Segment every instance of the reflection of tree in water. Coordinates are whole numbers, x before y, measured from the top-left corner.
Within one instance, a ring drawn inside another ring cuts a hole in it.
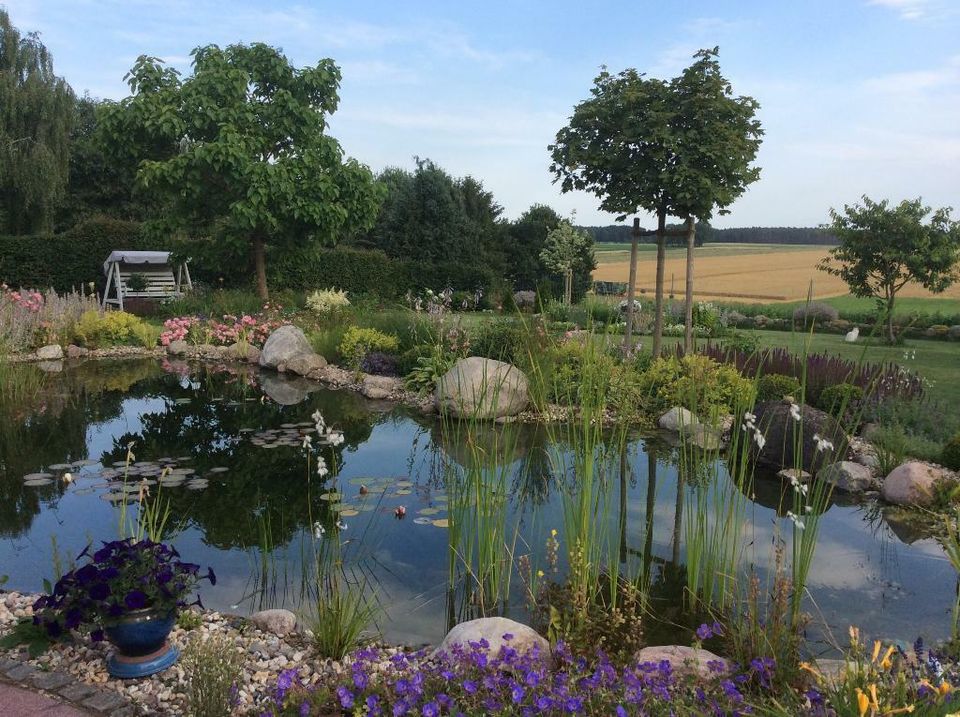
[[[191,456],[191,460],[184,465],[211,479],[208,489],[192,492],[182,487],[161,489],[161,493],[169,498],[174,522],[186,519],[202,531],[207,542],[221,549],[254,547],[260,543],[262,525],[270,525],[272,545],[286,544],[303,527],[308,525],[311,508],[314,519],[329,519],[329,503],[318,498],[324,491],[320,478],[311,475],[312,506],[308,506],[306,463],[302,447],[283,446],[266,449],[249,442],[249,429],[256,431],[279,428],[281,424],[310,421],[312,412],[319,409],[329,423],[344,432],[345,443],[335,449],[324,447],[323,454],[334,475],[342,465],[344,451],[353,450],[370,438],[374,424],[386,416],[369,412],[362,397],[352,392],[317,391],[303,404],[283,407],[268,401],[261,402],[259,393],[252,394],[244,381],[228,374],[202,371],[189,382],[173,375],[164,379],[164,409],[140,414],[142,429],[138,433],[121,435],[114,440],[114,448],[100,459],[106,463],[124,460],[128,443],[132,441],[138,461],[166,457]],[[206,475],[210,468],[229,467],[227,473]]]
[[[65,490],[65,484],[58,482],[45,486],[33,487],[24,486],[22,478],[25,474],[42,471],[49,465],[71,462],[88,458],[86,443],[87,428],[92,424],[112,419],[120,414],[123,399],[138,382],[161,373],[155,361],[90,362],[71,367],[62,373],[48,375],[38,395],[24,405],[11,405],[6,401],[0,401],[0,535],[14,537],[26,532],[41,509],[41,502],[55,503]],[[24,365],[11,368],[18,371],[38,371],[34,365]]]

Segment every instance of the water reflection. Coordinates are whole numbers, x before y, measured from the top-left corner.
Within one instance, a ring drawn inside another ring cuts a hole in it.
[[[99,497],[117,480],[104,477],[102,468],[124,460],[130,443],[139,461],[178,458],[210,483],[202,490],[154,487],[170,498],[177,545],[195,561],[215,566],[222,581],[203,598],[214,607],[240,611],[281,604],[296,607],[306,596],[302,567],[315,521],[344,542],[345,560],[375,587],[391,618],[383,626],[388,638],[413,642],[438,639],[449,623],[477,611],[463,583],[450,585],[448,530],[431,523],[448,515],[444,464],[466,467],[472,458],[464,443],[449,438],[434,418],[368,401],[354,392],[322,390],[315,384],[241,367],[211,369],[180,362],[88,362],[49,376],[38,400],[29,405],[4,405],[0,423],[0,572],[11,575],[11,588],[37,590],[52,568],[51,535],[65,552],[76,554],[88,540],[114,537],[119,510]],[[914,523],[871,507],[837,500],[827,509],[809,586],[817,603],[810,610],[840,634],[854,621],[870,632],[908,640],[921,633],[929,639],[946,635],[955,579],[939,548]],[[609,519],[615,557],[648,587],[651,611],[661,619],[649,627],[649,640],[669,639],[673,625],[686,621],[683,611],[685,502],[702,476],[685,474],[676,448],[652,436],[630,436],[611,460]],[[514,426],[516,445],[502,454],[501,426],[488,425],[475,435],[478,446],[504,466],[510,501],[507,522],[519,525],[519,550],[540,559],[549,530],[563,525],[560,491],[549,432],[540,426]],[[303,452],[298,445],[259,446],[251,437],[309,421],[316,409],[344,433],[345,442],[325,454],[343,500],[326,501],[316,476],[308,476]],[[788,508],[781,480],[759,474],[750,489],[752,526],[744,545],[749,562],[765,569],[777,530],[775,518]],[[77,470],[76,481],[24,486],[23,475],[85,459],[98,464]],[[522,587],[515,580],[505,611],[524,618]],[[403,521],[392,516],[401,503],[409,511]],[[335,534],[338,520],[347,527]]]

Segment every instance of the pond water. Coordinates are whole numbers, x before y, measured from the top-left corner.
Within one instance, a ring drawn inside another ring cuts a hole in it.
[[[164,465],[175,469],[156,489],[171,499],[173,541],[187,559],[215,568],[220,581],[201,590],[205,606],[241,614],[279,605],[305,611],[302,569],[304,551],[314,544],[314,523],[324,526],[324,540],[341,540],[346,562],[373,587],[387,614],[379,624],[385,639],[413,644],[438,641],[453,621],[476,614],[456,582],[451,590],[444,464],[466,462],[464,445],[446,445],[438,419],[350,392],[325,390],[303,379],[289,380],[272,373],[150,361],[85,362],[48,376],[40,398],[0,417],[0,574],[10,576],[5,588],[40,592],[44,578],[52,578],[56,559],[66,567],[88,542],[116,538],[128,443],[136,460],[128,481],[156,480]],[[901,522],[886,519],[877,505],[832,503],[822,518],[820,538],[809,580],[810,637],[815,651],[825,651],[830,631],[842,644],[848,624],[858,624],[867,634],[909,641],[920,635],[929,640],[946,637],[957,578],[938,545]],[[626,475],[610,485],[609,526],[624,529],[618,552],[624,560],[649,571],[653,586],[651,639],[677,637],[674,624],[683,624],[683,529],[678,530],[676,508],[689,499],[690,486],[678,482],[677,451],[658,436],[632,436],[622,457]],[[549,435],[542,427],[517,427],[516,445],[505,469],[506,523],[518,526],[516,554],[530,553],[534,566],[544,565],[545,539],[563,523],[561,490],[551,468]],[[743,537],[746,553],[762,572],[769,567],[777,527],[782,488],[779,481],[757,477],[749,510],[752,524]],[[344,432],[345,443],[327,455],[341,504],[330,501],[315,474],[309,487],[300,434],[315,410]],[[507,615],[526,620],[522,581],[514,575]],[[407,516],[397,520],[394,509],[403,505]]]

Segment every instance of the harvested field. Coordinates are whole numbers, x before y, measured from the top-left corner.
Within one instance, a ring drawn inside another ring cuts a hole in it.
[[[817,270],[817,263],[827,255],[828,248],[786,246],[779,249],[766,245],[759,245],[754,248],[744,245],[716,245],[698,248],[695,262],[694,295],[704,299],[733,299],[746,302],[796,301],[806,299],[812,279],[814,298],[820,298],[846,295],[849,289],[841,279]],[[598,252],[598,266],[593,275],[594,280],[626,282],[629,276],[629,252],[608,252]],[[673,248],[668,250],[665,274],[666,292],[681,296],[685,291],[685,250]],[[644,293],[653,293],[655,288],[655,252],[646,250],[641,252],[638,267],[637,289]],[[960,298],[960,285],[955,285],[942,294],[934,295],[919,286],[908,285],[899,294],[905,297],[925,297]]]

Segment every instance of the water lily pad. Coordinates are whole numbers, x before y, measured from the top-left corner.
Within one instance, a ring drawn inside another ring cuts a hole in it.
[[[370,512],[376,510],[377,505],[373,503],[365,503],[357,506],[357,510],[364,512]]]
[[[74,489],[73,493],[76,495],[87,495],[95,493],[96,489],[92,487],[86,487],[82,488]]]
[[[58,471],[63,471],[70,470],[74,465],[67,463],[59,463],[57,464],[53,464],[47,467],[51,470]]]
[[[321,500],[330,501],[340,501],[342,498],[342,494],[338,492],[333,491],[322,494],[319,496]]]
[[[396,486],[402,488],[411,488],[414,484],[407,480],[400,480],[395,483]]]
[[[209,473],[214,473],[212,474],[220,473],[224,473],[230,470],[228,467],[220,466],[209,469]]]
[[[189,490],[202,490],[208,488],[208,483],[204,481],[190,481],[185,483],[185,487]]]
[[[55,481],[49,478],[33,478],[35,479],[25,480],[23,484],[28,487],[37,487],[51,484]]]
[[[52,479],[54,476],[54,474],[43,472],[37,472],[24,475],[23,480],[25,481],[41,479]]]
[[[420,525],[432,525],[434,520],[426,517],[419,517],[413,519],[413,523]]]
[[[101,499],[112,503],[116,503],[121,502],[129,498],[126,494],[118,492],[110,492],[99,495]]]
[[[178,405],[183,405],[191,403],[192,399],[188,398],[179,398],[174,400],[174,403]]]
[[[289,423],[284,423],[280,425],[281,428],[286,429],[297,428],[299,424]]]
[[[435,515],[441,512],[441,509],[430,507],[421,509],[416,512],[421,515]]]
[[[192,456],[182,456],[175,459],[176,462],[186,462],[192,460]]]
[[[443,528],[449,528],[449,523],[448,519],[437,519],[432,521],[432,525],[436,527]]]
[[[359,511],[355,509],[350,508],[340,511],[340,517],[351,517],[359,515]]]
[[[80,468],[95,465],[99,462],[89,459],[83,459],[73,462],[72,466],[76,468]]]
[[[395,492],[395,495],[409,495],[413,492],[412,491],[408,489],[400,489]]]
[[[126,467],[127,463],[125,460],[121,460],[123,461],[116,461],[111,464],[115,467]]]
[[[372,479],[363,477],[356,477],[348,480],[347,483],[354,485],[368,485],[374,483],[376,479]]]

